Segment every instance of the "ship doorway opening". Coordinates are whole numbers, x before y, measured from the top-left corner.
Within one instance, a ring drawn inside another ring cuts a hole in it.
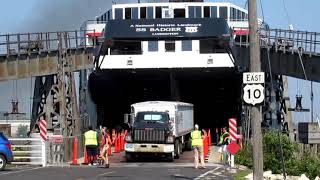
[[[241,98],[242,76],[235,68],[186,68],[184,69],[170,69],[116,70],[102,70],[94,72],[90,75],[89,82],[89,88],[92,99],[97,105],[98,126],[101,125],[110,128],[127,128],[124,124],[124,114],[130,113],[130,105],[137,102],[158,100],[159,101],[180,101],[194,104],[194,116],[195,122],[203,129],[211,129],[211,133],[214,134],[216,128],[220,128],[228,125],[228,119],[232,117],[240,118],[241,112]]]

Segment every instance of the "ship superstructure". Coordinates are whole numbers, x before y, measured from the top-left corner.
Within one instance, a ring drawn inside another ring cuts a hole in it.
[[[96,34],[88,36],[92,43],[97,42],[99,36],[104,38],[103,42],[98,45],[98,54],[95,59],[95,71],[90,75],[89,82],[90,94],[97,106],[98,123],[113,127],[121,122],[124,114],[130,112],[127,108],[130,104],[143,101],[162,100],[172,100],[189,102],[195,104],[195,122],[208,127],[217,127],[226,123],[227,118],[241,115],[241,104],[240,100],[241,92],[241,79],[233,57],[230,45],[237,37],[247,33],[248,23],[248,16],[246,10],[231,3],[205,2],[161,2],[152,3],[114,4],[110,10],[102,14],[95,19],[98,26],[95,30]],[[213,114],[218,118],[213,121],[203,121]],[[106,26],[101,29],[103,22]]]

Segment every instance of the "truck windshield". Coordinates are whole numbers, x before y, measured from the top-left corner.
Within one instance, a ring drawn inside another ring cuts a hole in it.
[[[137,115],[137,121],[159,121],[164,122],[168,120],[168,115],[166,113],[156,112],[139,112]]]

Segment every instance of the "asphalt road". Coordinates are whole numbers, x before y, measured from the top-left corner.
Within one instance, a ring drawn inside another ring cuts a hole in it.
[[[113,164],[109,169],[92,166],[87,166],[45,167],[47,168],[29,166],[19,167],[10,167],[5,171],[0,172],[0,179],[17,180],[69,180],[67,179],[78,180],[112,179],[119,180],[145,180],[156,179],[158,180],[177,179],[181,180],[186,179],[232,179],[230,172],[229,173],[226,167],[216,164],[208,164],[207,169],[194,169],[191,163],[127,163],[129,164],[121,163]]]

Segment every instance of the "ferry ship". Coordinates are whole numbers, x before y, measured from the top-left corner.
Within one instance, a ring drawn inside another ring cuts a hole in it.
[[[94,20],[84,24],[83,29],[88,30],[94,30],[94,33],[87,34],[87,44],[99,44],[98,52],[95,58],[95,68],[88,78],[90,95],[97,108],[98,124],[112,128],[122,123],[124,114],[130,112],[130,105],[137,102],[158,100],[167,101],[167,100],[188,102],[194,104],[195,122],[204,128],[213,128],[225,126],[229,117],[241,118],[242,104],[241,97],[242,77],[231,50],[231,42],[248,33],[248,14],[247,10],[231,3],[221,2],[187,1],[169,0],[159,2],[143,3],[113,4],[111,9],[100,15]]]

